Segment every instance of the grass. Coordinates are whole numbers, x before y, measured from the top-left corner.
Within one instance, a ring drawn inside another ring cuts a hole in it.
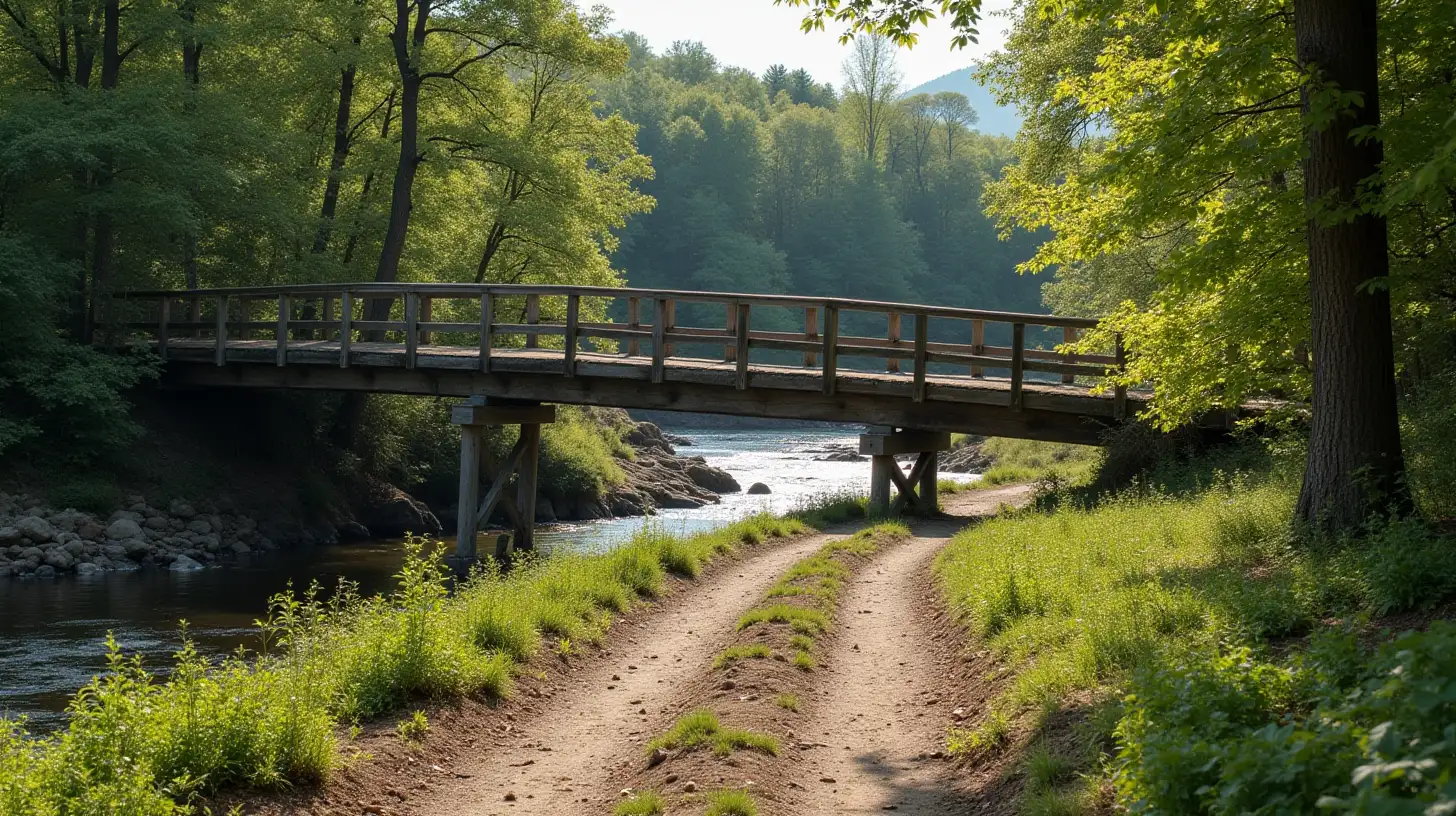
[[[430,729],[427,715],[422,711],[415,711],[409,717],[401,719],[396,728],[396,733],[400,740],[409,743],[417,742],[423,739]]]
[[[782,693],[775,696],[774,701],[775,705],[783,709],[793,712],[798,712],[800,707],[800,701],[797,695],[789,693]]]
[[[709,793],[708,798],[708,807],[704,812],[704,816],[757,816],[758,811],[755,801],[746,791],[738,790],[725,790]]]
[[[1008,484],[1037,482],[1078,483],[1087,480],[1097,466],[1100,455],[1096,447],[1005,438],[991,438],[982,443],[984,452],[992,459],[992,464],[982,475],[981,479],[964,486],[970,489],[982,489]],[[958,487],[950,487],[949,492],[957,492]]]
[[[549,644],[565,655],[602,637],[616,614],[662,590],[669,575],[695,577],[710,560],[754,542],[798,534],[809,529],[808,522],[852,514],[858,504],[837,498],[820,507],[806,506],[791,517],[755,516],[706,534],[677,539],[650,527],[614,551],[595,555],[568,554],[524,562],[506,576],[487,564],[451,595],[449,576],[432,542],[409,540],[397,589],[385,596],[362,598],[347,581],[326,594],[319,586],[275,597],[261,626],[263,653],[209,661],[187,639],[168,670],[155,673],[109,643],[109,669],[77,694],[70,706],[68,727],[52,737],[31,737],[22,720],[0,719],[0,813],[105,813],[121,816],[167,816],[184,812],[192,794],[230,786],[278,788],[325,779],[335,767],[341,725],[388,716],[419,700],[447,701],[468,696],[496,699],[510,695],[516,668]],[[428,721],[402,720],[399,734],[416,736]]]
[[[725,757],[740,749],[756,750],[772,756],[777,756],[779,752],[779,741],[773,736],[740,729],[724,728],[715,713],[706,709],[699,709],[681,716],[668,731],[648,743],[648,752],[660,748],[664,750],[683,749],[689,750],[706,745],[711,747],[715,755]]]
[[[613,812],[615,816],[659,816],[666,812],[666,801],[661,795],[653,791],[642,791],[636,793],[616,806]]]
[[[795,652],[790,664],[804,671],[812,671],[817,665],[810,651],[800,650]]]
[[[772,656],[772,651],[768,646],[761,644],[749,644],[729,647],[715,657],[713,664],[714,668],[722,668],[744,659],[766,659]]]
[[[1244,647],[1266,656],[1277,646],[1286,651],[1329,629],[1329,621],[1359,619],[1416,609],[1456,595],[1456,571],[1449,568],[1452,545],[1411,520],[1378,525],[1358,540],[1320,541],[1293,532],[1288,522],[1298,490],[1297,468],[1276,463],[1244,472],[1220,470],[1221,460],[1207,459],[1152,471],[1139,486],[1090,501],[995,518],[957,535],[935,563],[944,596],[980,647],[989,649],[1009,674],[980,725],[950,732],[948,746],[958,754],[984,754],[1029,727],[1034,734],[1051,713],[1083,706],[1086,698],[1111,700],[1110,716],[1096,715],[1101,745],[1117,730],[1129,765],[1111,766],[1118,778],[1145,780],[1137,771],[1167,757],[1137,746],[1166,732],[1169,707],[1156,708],[1196,685],[1211,657]],[[1044,745],[1030,749],[1023,762],[1029,785],[1019,811],[1034,814],[1081,813],[1091,794],[1062,789],[1077,772],[1099,773],[1091,757],[1056,756]],[[1271,729],[1299,707],[1298,698],[1272,696],[1268,705]],[[1300,676],[1301,657],[1268,669],[1271,677]],[[1145,729],[1132,728],[1126,718],[1148,706]],[[1249,754],[1273,762],[1294,762],[1268,748]],[[1188,744],[1214,745],[1192,729]],[[1254,657],[1232,659],[1236,665],[1258,665]],[[1216,767],[1206,755],[1192,766]],[[1253,461],[1252,457],[1230,454],[1227,461]],[[1189,792],[1208,783],[1187,783]]]
[[[793,606],[785,604],[775,604],[769,606],[752,609],[740,617],[736,627],[740,631],[761,623],[787,623],[797,632],[817,635],[826,630],[829,624],[829,616],[819,609]]]

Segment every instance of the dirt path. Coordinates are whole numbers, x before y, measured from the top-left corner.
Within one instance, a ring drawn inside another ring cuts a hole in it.
[[[804,767],[802,814],[852,814],[894,811],[913,814],[962,814],[974,811],[970,800],[957,793],[946,764],[928,756],[940,748],[958,702],[955,682],[965,666],[958,661],[960,643],[936,637],[931,562],[951,537],[977,516],[993,514],[1000,504],[1023,502],[1030,491],[1023,485],[951,496],[946,507],[953,517],[913,524],[915,536],[887,550],[846,586],[832,652],[822,673],[814,720],[804,731],[805,737],[827,745],[808,753]]]
[[[641,761],[641,745],[654,734],[646,732],[649,715],[664,710],[681,684],[701,673],[730,635],[739,615],[758,601],[783,571],[824,544],[828,536],[816,535],[751,554],[713,576],[708,582],[673,597],[659,610],[624,626],[633,627],[612,637],[612,653],[566,682],[556,683],[533,713],[520,717],[510,733],[484,736],[485,747],[472,759],[461,756],[454,765],[458,781],[410,801],[410,811],[437,816],[484,816],[513,813],[568,815],[609,809],[593,796],[624,763]]]

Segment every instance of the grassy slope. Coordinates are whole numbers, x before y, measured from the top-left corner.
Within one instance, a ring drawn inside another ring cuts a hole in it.
[[[951,747],[965,753],[987,752],[1010,740],[1027,750],[1022,813],[1073,813],[1092,808],[1115,788],[1124,806],[1152,812],[1240,812],[1263,800],[1281,803],[1270,812],[1311,812],[1321,793],[1355,797],[1350,773],[1372,755],[1359,746],[1380,717],[1413,711],[1343,712],[1344,734],[1338,740],[1311,723],[1322,722],[1320,699],[1340,699],[1378,678],[1394,658],[1346,637],[1338,670],[1314,668],[1308,644],[1338,641],[1336,623],[1421,608],[1456,594],[1455,548],[1414,522],[1385,526],[1360,542],[1311,542],[1293,536],[1287,523],[1298,485],[1291,470],[1245,451],[1234,457],[1165,469],[1148,480],[1160,488],[1131,490],[1088,503],[994,519],[957,536],[936,565],[947,601],[962,617],[973,640],[990,648],[1012,673],[976,727],[950,734]],[[1073,709],[1083,721],[1087,749],[1056,755],[1036,735]],[[1455,733],[1432,761],[1449,773],[1456,765]],[[1098,753],[1115,727],[1118,757],[1099,771]],[[1410,728],[1408,738],[1424,737],[1427,748],[1442,738],[1440,730]],[[1456,693],[1447,688],[1445,710],[1456,716]],[[1421,655],[1441,645],[1436,640],[1412,646]],[[1409,758],[1397,745],[1381,756]],[[1078,771],[1088,773],[1091,783],[1073,781]],[[1259,732],[1282,725],[1290,730],[1276,734]]]
[[[602,636],[614,615],[661,590],[669,573],[694,578],[708,561],[739,548],[864,514],[860,502],[839,500],[782,519],[759,515],[707,534],[681,539],[648,529],[622,547],[602,555],[566,555],[524,565],[507,575],[483,571],[452,596],[442,563],[414,541],[394,595],[364,599],[342,590],[326,603],[312,590],[301,598],[277,597],[263,626],[272,647],[265,656],[213,665],[186,647],[166,680],[121,655],[113,646],[111,671],[77,694],[68,728],[52,739],[34,739],[25,733],[23,723],[0,719],[0,814],[175,814],[192,792],[230,785],[280,786],[322,779],[335,767],[339,725],[393,713],[416,699],[509,695],[515,667],[545,647],[567,652]]]

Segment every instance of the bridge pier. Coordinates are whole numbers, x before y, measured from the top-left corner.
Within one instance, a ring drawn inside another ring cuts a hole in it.
[[[901,430],[888,426],[870,426],[860,438],[860,454],[871,456],[871,483],[869,509],[872,515],[887,515],[911,512],[927,515],[937,512],[938,453],[951,447],[950,433],[912,430]],[[916,453],[917,459],[908,476],[902,473],[895,456]],[[892,486],[897,494],[892,500]]]
[[[474,397],[452,409],[452,422],[461,429],[461,453],[456,552],[449,562],[461,574],[478,560],[477,539],[479,529],[487,523],[498,506],[504,509],[512,524],[512,536],[498,539],[494,554],[501,561],[514,550],[534,550],[534,532],[541,426],[555,421],[555,406],[529,402],[517,402]],[[518,439],[504,462],[496,463],[490,453],[486,436],[489,426],[519,425],[520,430]],[[507,489],[514,476],[515,496],[508,495]]]

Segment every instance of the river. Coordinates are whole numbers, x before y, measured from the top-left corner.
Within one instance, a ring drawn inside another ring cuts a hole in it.
[[[154,569],[51,580],[0,580],[0,713],[28,716],[33,731],[48,731],[64,723],[64,708],[73,693],[104,667],[104,639],[110,631],[127,654],[140,653],[149,667],[165,667],[179,642],[178,622],[185,619],[198,647],[213,655],[256,645],[254,621],[266,612],[267,598],[292,586],[302,588],[315,579],[328,587],[342,576],[358,583],[365,594],[389,590],[402,559],[397,541],[375,541],[260,554],[197,572],[176,572]],[[650,523],[678,535],[708,530],[760,511],[788,512],[819,495],[867,490],[870,463],[815,461],[827,449],[851,450],[858,429],[728,430],[681,427],[667,429],[693,441],[679,453],[703,456],[711,464],[729,471],[745,488],[760,481],[772,489],[771,495],[729,494],[718,504],[691,510],[667,510],[652,518],[617,519],[549,527],[537,534],[542,549],[575,548],[594,551],[609,548]]]

